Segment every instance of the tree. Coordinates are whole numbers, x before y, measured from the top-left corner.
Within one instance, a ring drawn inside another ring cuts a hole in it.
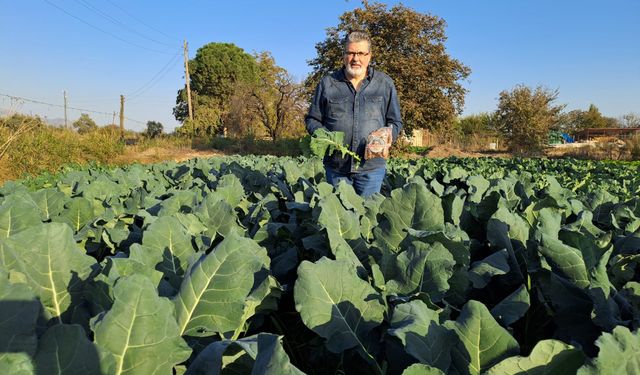
[[[303,93],[303,86],[295,81],[284,68],[279,67],[269,52],[261,52],[255,54],[258,67],[258,81],[254,83],[239,84],[230,100],[229,111],[225,124],[231,134],[237,136],[267,136],[273,141],[286,136],[302,136],[306,131],[304,127],[304,116],[306,112],[306,103]]]
[[[465,136],[469,136],[482,133],[484,134],[489,133],[495,130],[495,121],[493,113],[480,113],[478,114],[474,114],[462,117],[460,117],[456,120],[455,127],[458,132]]]
[[[313,71],[304,83],[309,93],[314,89],[321,77],[342,66],[342,40],[349,31],[360,30],[368,32],[372,39],[372,64],[393,77],[400,98],[405,130],[424,128],[444,134],[451,128],[455,119],[462,111],[466,89],[459,83],[470,75],[469,68],[447,54],[444,44],[446,40],[444,20],[433,15],[419,13],[402,5],[395,6],[389,10],[381,3],[363,1],[363,7],[343,14],[337,27],[328,28],[326,39],[316,45],[317,57],[309,61]]]
[[[77,132],[81,134],[85,134],[94,131],[98,128],[94,120],[90,118],[88,114],[81,113],[81,115],[72,125],[77,131]]]
[[[561,114],[559,118],[558,123],[559,130],[569,134],[574,134],[583,128],[582,121],[584,111],[578,110],[573,110],[566,113]]]
[[[620,127],[629,128],[631,128],[640,127],[640,115],[632,112],[622,116],[619,120]]]
[[[255,58],[240,48],[230,43],[210,43],[198,49],[195,59],[189,61],[190,72],[190,85],[192,92],[192,99],[194,119],[188,123],[185,122],[188,118],[187,94],[185,88],[179,90],[176,99],[176,105],[173,110],[175,118],[179,121],[184,122],[184,128],[179,132],[197,135],[211,135],[223,128],[226,116],[228,115],[230,98],[234,93],[237,86],[246,83],[256,82],[258,78],[257,69]]]
[[[603,116],[595,105],[591,104],[586,112],[584,112],[582,120],[582,128],[598,128],[617,127],[617,120]]]
[[[160,122],[154,121],[148,121],[146,125],[146,129],[144,133],[145,136],[149,138],[155,138],[159,136],[163,133],[163,126]]]
[[[559,122],[561,130],[571,134],[574,134],[579,131],[589,128],[599,128],[618,127],[619,123],[616,119],[608,117],[602,115],[597,107],[593,104],[591,104],[587,111],[577,110],[573,110],[561,116]]]
[[[507,139],[511,150],[521,154],[538,154],[547,142],[549,131],[556,126],[561,112],[566,105],[552,105],[558,96],[558,90],[553,91],[539,86],[535,90],[523,85],[518,85],[511,91],[502,91],[499,96],[498,110],[495,112],[496,126]]]
[[[12,132],[23,131],[25,127],[31,129],[38,128],[42,128],[46,126],[46,123],[38,116],[30,116],[16,113],[9,116],[0,117],[0,129],[8,129]]]
[[[296,126],[300,129],[304,130],[302,118],[306,109],[302,94],[303,90],[301,85],[295,82],[286,70],[276,65],[272,56],[267,51],[256,55],[259,69],[259,79],[258,84],[253,86],[250,94],[251,98],[250,104],[255,117],[270,138],[274,141],[281,137],[286,130],[293,130]]]
[[[236,86],[236,89],[229,101],[229,111],[225,121],[225,125],[226,135],[237,137],[250,137],[254,138],[260,136],[261,131],[259,122],[256,118],[255,112],[249,102],[252,101],[251,94],[254,85],[244,83]]]

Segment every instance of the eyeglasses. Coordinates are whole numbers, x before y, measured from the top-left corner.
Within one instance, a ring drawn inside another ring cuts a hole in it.
[[[344,55],[352,58],[356,57],[356,56],[361,58],[364,57],[368,56],[370,53],[371,52],[354,52],[348,51],[343,53],[345,54]]]

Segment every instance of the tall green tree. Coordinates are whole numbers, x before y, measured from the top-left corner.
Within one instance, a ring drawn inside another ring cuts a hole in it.
[[[88,132],[95,131],[98,127],[95,122],[88,114],[82,113],[78,119],[72,123],[73,128],[74,128],[81,134],[90,133]]]
[[[258,78],[258,68],[254,57],[232,43],[209,43],[198,49],[195,58],[189,61],[190,73],[190,85],[192,92],[192,98],[194,121],[188,121],[188,109],[186,88],[180,89],[177,94],[176,105],[173,110],[174,115],[177,120],[185,123],[180,132],[199,135],[211,135],[223,128],[226,117],[229,113],[229,107],[230,99],[239,85],[257,82]]]
[[[316,44],[317,57],[309,61],[313,71],[304,83],[310,93],[323,76],[342,67],[342,40],[349,31],[360,30],[368,32],[372,39],[372,65],[393,77],[399,96],[406,130],[425,128],[444,134],[451,128],[457,116],[462,112],[466,90],[460,82],[470,75],[470,68],[448,55],[444,44],[446,40],[444,20],[431,14],[422,14],[402,5],[398,5],[389,9],[382,3],[363,1],[362,7],[340,15],[338,26],[327,28],[325,40]]]
[[[549,131],[557,126],[559,115],[566,105],[553,105],[558,96],[558,90],[553,91],[539,86],[535,90],[523,85],[519,85],[510,91],[502,91],[499,96],[498,108],[494,115],[496,126],[508,140],[510,148],[513,152],[521,154],[536,154],[541,152],[547,142]]]

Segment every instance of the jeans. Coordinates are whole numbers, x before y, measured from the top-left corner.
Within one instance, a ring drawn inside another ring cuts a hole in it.
[[[386,168],[378,168],[364,172],[352,173],[347,173],[341,172],[325,167],[326,176],[327,182],[336,187],[341,180],[353,186],[356,193],[366,198],[376,193],[379,193],[386,173]]]

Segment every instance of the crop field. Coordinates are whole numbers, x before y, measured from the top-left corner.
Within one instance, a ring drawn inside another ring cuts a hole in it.
[[[363,201],[348,184],[334,188],[325,182],[322,164],[318,158],[228,157],[183,162],[68,171],[60,175],[4,184],[0,192],[0,374],[475,374],[631,374],[640,372],[640,164],[566,160],[520,159],[455,159],[391,160],[382,193]]]

